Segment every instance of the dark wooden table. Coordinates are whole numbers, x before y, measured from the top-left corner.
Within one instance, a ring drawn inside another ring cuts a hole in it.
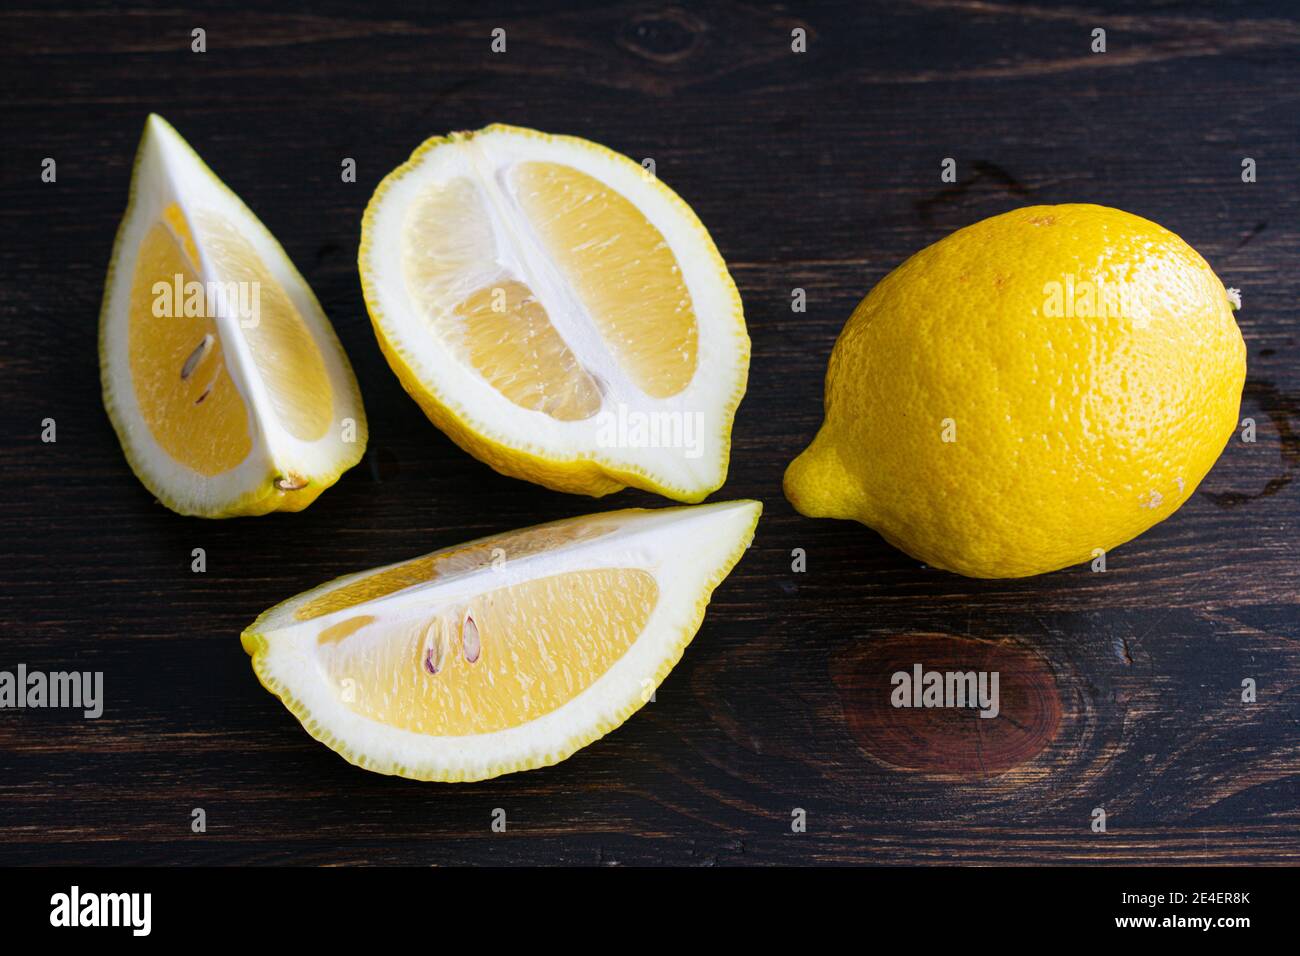
[[[374,12],[374,5],[313,0],[296,13],[258,14],[244,3],[155,13],[58,1],[0,13],[5,144],[0,312],[3,634],[0,666],[104,671],[106,710],[98,721],[59,711],[0,711],[0,863],[399,863],[742,864],[852,862],[1300,862],[1300,567],[1297,563],[1300,449],[1299,280],[1300,26],[1288,3],[1159,5],[1139,14],[1118,0],[1069,7],[951,2],[792,5],[472,4],[473,12]],[[767,506],[753,548],[717,593],[702,630],[653,703],[613,734],[556,767],[463,787],[422,784],[364,773],[314,742],[254,678],[237,635],[264,607],[334,576],[542,520],[663,500],[631,491],[597,502],[502,478],[452,446],[402,392],[371,335],[354,264],[361,212],[376,182],[427,136],[497,121],[586,136],[639,159],[647,157],[706,222],[742,290],[754,356],[723,497],[756,496]],[[804,520],[781,497],[781,472],[819,425],[824,367],[839,328],[863,293],[905,257],[956,228],[1018,205],[1076,201],[1108,203],[1154,219],[1184,236],[1242,296],[1249,369],[1242,414],[1257,421],[1257,443],[1233,440],[1194,498],[1174,517],[1111,555],[1104,575],[1085,566],[1020,582],[972,581],[922,567],[857,524]],[[151,110],[171,120],[282,241],[330,314],[361,381],[373,433],[367,459],[304,513],[219,522],[182,518],[157,505],[129,471],[101,405],[95,333],[103,278],[143,121]],[[1004,721],[883,712],[880,690],[896,661],[1001,667]],[[490,52],[492,28],[507,30],[507,53]],[[357,183],[339,181],[344,157],[357,159]],[[939,181],[944,157],[957,159],[957,183]],[[207,573],[190,573],[194,547],[207,549]],[[57,183],[41,183],[43,158],[57,159]],[[194,27],[206,29],[207,53],[189,51]],[[1107,30],[1107,53],[1090,52],[1094,27]],[[806,289],[807,313],[791,312],[792,289]],[[206,810],[207,833],[191,833],[192,809]],[[807,53],[791,52],[793,29],[807,30]],[[44,418],[57,421],[57,443],[40,441]],[[793,548],[806,549],[807,572],[791,572]],[[1257,161],[1258,181],[1242,182],[1242,158]],[[491,832],[493,809],[506,809],[507,832]],[[807,811],[807,833],[791,832],[795,808]],[[1258,684],[1257,702],[1242,703],[1244,678]]]

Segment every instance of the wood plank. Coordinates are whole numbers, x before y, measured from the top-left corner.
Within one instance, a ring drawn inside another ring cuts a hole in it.
[[[1293,863],[1300,861],[1300,654],[1298,305],[1300,24],[1289,4],[1164,6],[1137,13],[1116,0],[1066,8],[948,2],[677,6],[488,3],[419,15],[327,0],[307,14],[261,14],[247,1],[124,13],[61,1],[0,14],[6,150],[0,309],[2,670],[18,665],[103,670],[108,706],[98,721],[41,711],[0,711],[0,863],[418,863],[711,864],[964,862]],[[754,346],[724,497],[760,497],[767,508],[753,548],[717,593],[702,631],[652,704],[613,734],[557,767],[476,785],[422,785],[363,773],[315,743],[255,681],[236,635],[266,606],[333,577],[481,535],[604,508],[664,503],[632,491],[596,503],[500,477],[452,446],[400,390],[371,334],[354,267],[360,215],[375,183],[428,135],[499,121],[585,136],[640,159],[648,156],[707,224],[740,285]],[[1200,490],[1176,516],[1110,555],[1105,574],[1082,567],[1023,581],[973,581],[924,568],[857,524],[804,520],[781,497],[781,473],[819,426],[825,360],[852,306],[892,267],[953,229],[1020,204],[1097,201],[1150,217],[1183,235],[1245,299],[1239,319],[1250,353],[1242,415],[1257,420],[1258,442],[1232,441]],[[373,433],[367,459],[304,513],[220,523],[181,518],[155,504],[129,471],[101,406],[95,329],[105,269],[147,112],[166,115],[280,238],[330,314],[361,381]],[[902,651],[1005,662],[1038,721],[994,737],[975,723],[881,722],[881,676]],[[1108,53],[1088,52],[1094,26],[1108,30]],[[208,53],[188,52],[194,26],[207,29]],[[940,183],[940,161],[957,158],[958,183]],[[39,182],[45,156],[58,159],[58,183]],[[207,834],[190,833],[191,808],[207,810]],[[207,574],[189,572],[193,547],[207,549]],[[490,53],[489,31],[507,29],[507,53]],[[790,52],[793,28],[808,30],[808,53]],[[358,183],[339,181],[344,157],[357,159]],[[1241,182],[1242,157],[1257,159],[1258,182]],[[489,831],[493,808],[507,809],[507,833]],[[45,417],[57,420],[57,444],[38,439]],[[1241,703],[1242,679],[1258,682],[1258,702]],[[790,311],[792,289],[806,289],[808,312]],[[790,832],[795,808],[807,810],[808,833]],[[791,571],[793,548],[806,549],[807,572]],[[1107,811],[1107,833],[1089,827],[1097,807]]]

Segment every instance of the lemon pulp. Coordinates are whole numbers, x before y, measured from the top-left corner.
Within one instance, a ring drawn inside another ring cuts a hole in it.
[[[160,311],[172,314],[155,315],[157,282],[174,291],[178,275],[182,288],[199,277],[197,253],[187,221],[174,202],[147,232],[139,250],[130,293],[129,346],[131,374],[137,405],[150,432],[170,457],[207,477],[234,468],[248,456],[252,445],[248,411],[229,374],[215,320],[207,315],[186,316],[182,301]]]
[[[633,384],[654,399],[673,396],[689,385],[697,366],[697,329],[691,299],[674,255],[661,234],[634,204],[593,178],[562,164],[532,161],[515,164],[508,173],[519,206],[505,215],[516,218],[508,238],[497,237],[487,195],[472,179],[462,176],[429,188],[411,207],[403,240],[403,271],[410,295],[450,351],[514,404],[567,422],[590,418],[601,409],[604,397],[596,376],[583,366],[566,341],[527,277],[511,274],[501,267],[509,243],[535,243],[584,310],[595,332]]]
[[[138,254],[130,297],[130,359],[137,404],[153,436],[172,458],[208,477],[234,468],[248,456],[252,443],[248,410],[227,369],[221,335],[210,306],[214,300],[203,281],[195,237],[179,205],[172,202],[146,234]],[[243,295],[244,304],[257,303],[256,312],[239,319],[278,419],[290,433],[307,442],[321,438],[333,418],[332,389],[322,360],[301,317],[247,240],[220,216],[205,212],[198,216],[202,244],[220,277],[230,296]],[[194,289],[201,290],[201,309],[186,308]],[[159,290],[165,285],[170,306],[163,308]]]
[[[622,195],[572,167],[554,163],[531,161],[517,164],[510,173],[521,206],[552,259],[581,300],[605,342],[635,385],[652,398],[665,398],[678,394],[689,384],[696,371],[698,332],[691,299],[672,249],[644,213]]]
[[[207,211],[198,217],[202,244],[222,284],[236,283],[256,293],[258,308],[256,317],[241,318],[240,328],[250,346],[253,359],[268,392],[275,415],[284,428],[302,441],[315,441],[324,435],[334,417],[333,392],[321,355],[308,328],[282,286],[275,280],[250,242],[224,219]]]
[[[317,659],[347,706],[360,715],[407,731],[445,736],[488,733],[521,725],[551,712],[586,689],[616,662],[639,636],[656,603],[659,591],[653,576],[640,569],[604,568],[558,574],[476,594],[466,605],[440,608],[405,621],[381,623],[370,615],[359,615],[324,628],[317,639]]]

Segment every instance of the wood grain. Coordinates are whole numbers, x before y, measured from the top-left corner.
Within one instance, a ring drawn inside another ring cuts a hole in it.
[[[0,711],[0,863],[674,863],[1300,863],[1300,647],[1297,470],[1300,466],[1300,366],[1297,362],[1300,27],[1289,5],[1084,3],[1067,8],[988,2],[662,5],[539,3],[400,9],[323,0],[294,13],[261,13],[246,2],[151,10],[61,1],[0,13],[5,147],[0,311],[2,668],[103,670],[107,707],[98,721],[54,711]],[[741,289],[754,347],[749,393],[740,409],[726,497],[760,497],[767,508],[753,548],[717,593],[701,632],[655,701],[616,732],[557,767],[470,786],[421,785],[360,772],[315,743],[255,680],[236,635],[264,607],[332,577],[480,535],[604,508],[663,502],[632,491],[596,503],[503,478],[462,453],[428,423],[390,374],[370,331],[354,267],[360,215],[374,184],[428,135],[502,121],[588,137],[655,166],[709,226]],[[1257,442],[1232,441],[1198,493],[1176,516],[1110,555],[1105,574],[1081,567],[1020,582],[971,581],[922,567],[856,524],[803,520],[780,496],[781,472],[819,425],[824,365],[839,329],[862,294],[905,257],[956,228],[1019,204],[1105,202],[1151,218],[1182,234],[1242,296],[1249,369],[1242,414],[1257,421]],[[96,327],[103,276],[147,112],[166,116],[279,237],[330,314],[361,381],[373,435],[366,460],[304,513],[216,523],[179,517],[157,505],[129,472],[100,403]],[[863,690],[918,644],[952,658],[1020,654],[1042,728],[971,755],[939,731],[939,757],[912,756]],[[1108,53],[1089,53],[1092,28],[1108,30]],[[189,53],[191,28],[207,30],[208,53]],[[940,161],[957,158],[958,183],[940,183]],[[40,182],[42,158],[57,158],[58,183]],[[208,573],[190,573],[192,548],[206,548]],[[507,29],[507,53],[490,53],[489,32]],[[344,157],[357,159],[358,183],[339,181]],[[807,29],[808,53],[790,52],[793,28]],[[207,833],[189,831],[193,807],[207,810]],[[58,443],[40,442],[42,419],[57,420]],[[1258,161],[1258,182],[1240,181],[1244,156]],[[1242,679],[1258,682],[1258,702],[1241,703]],[[792,289],[806,289],[808,312],[791,312]],[[507,810],[507,832],[489,829],[496,807]],[[795,809],[807,811],[807,833],[790,831]],[[1107,833],[1089,828],[1097,807],[1107,811]],[[790,570],[794,548],[806,550],[807,571]]]

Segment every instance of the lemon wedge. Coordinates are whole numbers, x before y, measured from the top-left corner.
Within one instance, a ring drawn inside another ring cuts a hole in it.
[[[260,682],[287,706],[311,735],[359,767],[421,780],[468,781],[554,764],[612,730],[649,701],[699,628],[712,592],[748,548],[761,510],[756,500],[650,510],[633,509],[590,515],[490,537],[387,567],[347,576],[286,601],[261,615],[241,636]]]
[[[160,116],[150,115],[136,158],[128,207],[116,237],[100,317],[101,378],[105,405],[132,469],[161,503],[182,514],[218,517],[303,509],[363,456],[368,431],[359,391],[347,359],[313,293],[269,231]]]
[[[359,263],[365,297],[380,345],[406,390],[456,443],[500,472],[559,490],[600,496],[631,485],[684,501],[700,501],[725,480],[733,416],[745,389],[750,349],[738,292],[709,234],[686,203],[640,164],[589,141],[496,124],[480,131],[430,139],[379,185],[364,215]]]

